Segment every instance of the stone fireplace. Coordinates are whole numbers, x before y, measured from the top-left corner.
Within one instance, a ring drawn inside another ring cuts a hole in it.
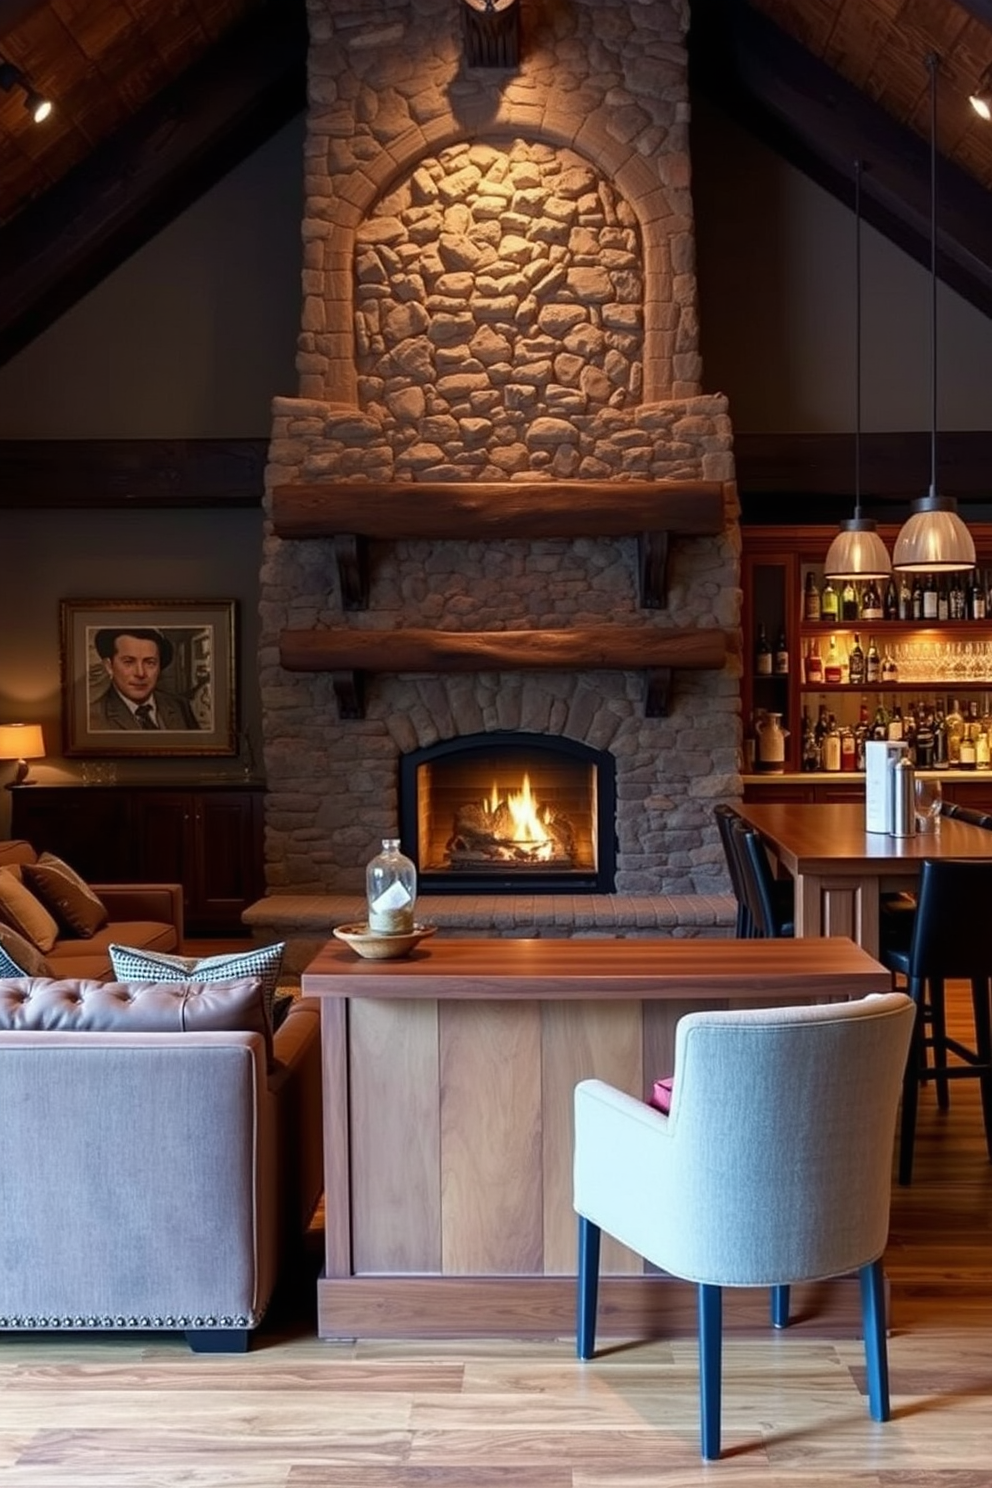
[[[403,835],[430,859],[439,857],[440,824],[425,832],[404,773],[428,763],[441,774],[448,747],[497,741],[535,750],[537,768],[557,742],[587,781],[589,757],[605,760],[585,813],[574,863],[555,862],[555,885],[586,893],[708,895],[727,889],[712,803],[739,793],[739,549],[730,418],[724,397],[701,393],[684,38],[689,6],[679,0],[521,0],[521,61],[514,71],[465,67],[456,0],[307,0],[311,35],[299,396],[276,398],[268,467],[260,661],[267,798],[267,880],[274,895],[360,893],[364,864],[385,836]],[[632,495],[720,495],[719,518],[646,535]],[[464,882],[480,893],[501,874],[476,864]],[[700,661],[699,641],[719,635],[731,643]],[[547,884],[549,871],[531,862],[520,871]]]

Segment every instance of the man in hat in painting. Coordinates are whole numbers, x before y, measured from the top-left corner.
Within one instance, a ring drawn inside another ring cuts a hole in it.
[[[95,635],[94,645],[109,679],[107,689],[90,703],[89,730],[95,732],[114,730],[197,730],[200,726],[187,700],[158,686],[160,674],[173,660],[173,646],[167,636],[155,628],[101,628]]]

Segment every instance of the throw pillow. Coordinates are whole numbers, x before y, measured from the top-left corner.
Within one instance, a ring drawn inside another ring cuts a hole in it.
[[[216,982],[223,980],[251,977],[258,978],[261,983],[266,1012],[271,1027],[273,1023],[273,1005],[285,942],[264,947],[198,958],[174,955],[111,944],[109,951],[114,977],[120,981],[160,981]]]
[[[106,907],[85,881],[68,865],[53,854],[43,853],[36,864],[24,865],[22,872],[23,879],[70,932],[82,938],[90,938],[107,923],[109,916]]]
[[[43,953],[52,949],[58,937],[58,923],[41,902],[14,874],[9,868],[0,868],[0,918],[27,939]]]
[[[673,1087],[673,1077],[667,1077],[654,1081],[651,1098],[649,1104],[667,1114],[670,1110]]]
[[[0,923],[0,976],[13,978],[24,977],[49,977],[55,975],[48,961],[33,944],[9,926]]]

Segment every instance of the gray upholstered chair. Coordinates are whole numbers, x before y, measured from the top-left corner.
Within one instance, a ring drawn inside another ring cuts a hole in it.
[[[698,1283],[702,1454],[708,1460],[720,1456],[721,1287],[772,1287],[772,1322],[783,1327],[789,1320],[789,1284],[859,1271],[871,1416],[888,1420],[889,1408],[882,1257],[888,1234],[895,1120],[915,1015],[914,1003],[900,992],[843,1003],[772,1009],[699,1012],[682,1017],[677,1027],[672,1106],[668,1116],[598,1080],[583,1080],[575,1090],[574,1206],[579,1216],[578,1355],[587,1360],[594,1352],[600,1236],[603,1229],[665,1272]]]

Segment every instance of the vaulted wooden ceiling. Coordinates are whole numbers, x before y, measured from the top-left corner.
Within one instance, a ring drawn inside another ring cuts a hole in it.
[[[0,56],[56,102],[51,119],[35,126],[18,87],[0,91],[0,362],[7,359],[305,105],[306,0],[0,0]],[[840,198],[851,200],[854,160],[862,159],[864,217],[926,264],[929,262],[929,52],[938,55],[939,273],[971,302],[992,316],[992,125],[977,118],[967,98],[992,58],[992,0],[691,0],[691,82]],[[543,0],[522,0],[524,32],[540,24]],[[450,0],[454,28],[459,0]]]

